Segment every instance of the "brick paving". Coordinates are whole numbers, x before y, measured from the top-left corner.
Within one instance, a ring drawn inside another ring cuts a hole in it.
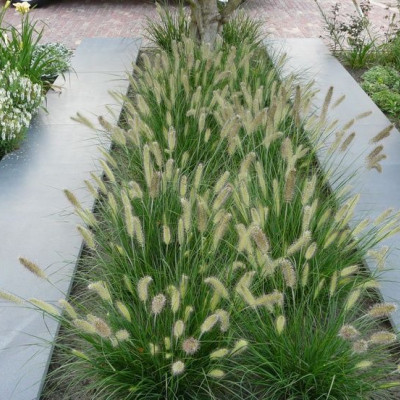
[[[143,36],[147,17],[153,19],[157,18],[155,3],[146,0],[48,0],[48,5],[31,11],[32,19],[37,20],[46,25],[43,42],[59,41],[74,49],[84,37],[122,37]],[[318,9],[314,0],[248,0],[243,7],[249,14],[263,23],[263,28],[265,32],[277,37],[320,37],[323,33],[323,23]],[[387,15],[386,5],[394,5],[396,0],[372,0],[373,8],[371,15],[371,19],[378,28],[383,25],[385,15]],[[19,17],[11,7],[6,16],[5,22],[17,25],[19,24]],[[341,0],[342,9],[347,12],[354,12],[354,7],[351,0]],[[331,7],[337,0],[319,0],[326,12],[330,11]]]

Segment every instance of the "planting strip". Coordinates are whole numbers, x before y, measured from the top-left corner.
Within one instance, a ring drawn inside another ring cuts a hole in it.
[[[107,143],[107,139],[98,137],[93,131],[71,119],[78,111],[94,121],[96,116],[103,115],[111,120],[120,117],[121,107],[108,91],[127,92],[129,84],[126,75],[136,61],[142,39],[120,38],[94,38],[84,40],[77,50],[72,61],[72,72],[56,80],[54,85],[62,89],[58,92],[48,92],[46,105],[47,111],[42,110],[33,120],[26,140],[19,150],[3,158],[0,165],[0,288],[27,299],[36,298],[55,304],[69,293],[82,246],[82,240],[76,229],[76,225],[81,223],[63,193],[64,188],[71,190],[86,208],[93,209],[94,200],[83,187],[83,181],[89,178],[89,172],[102,173],[98,163],[100,156],[97,146],[102,142]],[[0,300],[0,400],[34,400],[39,398],[51,357],[52,349],[48,342],[53,342],[59,327],[57,323],[39,312]],[[27,271],[17,262],[20,255],[33,261],[43,268],[54,286]]]
[[[357,115],[367,111],[373,111],[369,117],[356,121],[350,130],[356,132],[355,138],[345,153],[337,153],[332,156],[326,150],[335,138],[327,133],[323,139],[325,145],[317,151],[320,164],[325,168],[332,167],[335,172],[330,178],[330,185],[335,190],[343,180],[351,179],[352,194],[360,193],[361,197],[352,219],[349,224],[352,229],[362,220],[367,217],[372,220],[388,208],[400,209],[400,133],[394,128],[390,136],[382,141],[387,158],[381,162],[383,169],[382,174],[375,170],[365,170],[365,157],[376,147],[370,144],[371,139],[379,132],[391,123],[334,56],[330,52],[320,39],[310,39],[287,39],[269,40],[265,42],[269,52],[276,59],[278,54],[287,53],[287,59],[281,71],[283,78],[296,73],[304,83],[314,79],[314,89],[318,90],[313,103],[315,109],[321,109],[329,87],[334,87],[332,104],[344,94],[347,98],[337,107],[328,111],[328,118],[333,121],[337,119],[339,129]],[[398,234],[381,242],[378,247],[389,246],[390,250],[384,271],[379,274],[381,278],[380,292],[384,301],[400,304],[400,239]],[[397,332],[400,327],[400,309],[391,316],[391,323]],[[372,259],[366,259],[365,263],[373,274],[377,269],[377,263]]]

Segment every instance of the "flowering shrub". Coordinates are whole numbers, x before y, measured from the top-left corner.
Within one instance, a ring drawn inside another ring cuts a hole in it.
[[[4,68],[0,70],[0,157],[20,143],[29,125],[32,116],[36,111],[42,102],[43,98],[41,85],[32,83],[30,79],[21,75],[19,71],[11,68],[8,63]]]

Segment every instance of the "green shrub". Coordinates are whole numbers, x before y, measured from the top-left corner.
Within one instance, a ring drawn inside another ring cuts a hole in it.
[[[387,89],[372,93],[371,96],[372,100],[384,111],[398,118],[400,114],[400,93],[396,92]]]
[[[384,111],[396,117],[399,117],[400,107],[400,73],[391,67],[383,66],[375,66],[362,75],[362,87],[371,97],[376,104]]]
[[[45,80],[52,79],[61,74],[67,71],[70,67],[70,60],[73,52],[64,45],[60,43],[47,43],[45,44],[40,44],[35,47],[32,56],[31,65],[34,69],[37,64],[42,64],[44,65],[41,78]]]

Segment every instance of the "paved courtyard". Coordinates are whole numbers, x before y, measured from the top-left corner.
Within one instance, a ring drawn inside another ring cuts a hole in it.
[[[48,0],[48,5],[42,8],[36,9],[31,12],[32,18],[46,25],[43,41],[47,42],[56,41],[62,42],[71,48],[76,48],[84,37],[122,37],[143,36],[146,18],[157,18],[156,8],[154,3],[147,0]],[[250,15],[262,21],[265,32],[277,37],[318,37],[323,35],[323,25],[315,0],[248,0],[243,7]],[[371,18],[378,28],[383,25],[384,19],[388,12],[385,8],[388,4],[393,5],[396,0],[372,0],[373,7]],[[20,18],[11,7],[4,21],[18,26]],[[341,0],[342,9],[351,12],[355,11],[351,0]],[[332,6],[338,0],[319,0],[328,13]]]

